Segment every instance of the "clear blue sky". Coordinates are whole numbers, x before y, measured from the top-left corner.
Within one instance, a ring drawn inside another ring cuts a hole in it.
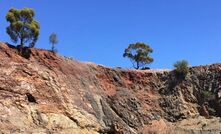
[[[78,60],[85,61],[89,61],[112,67],[120,66],[130,68],[131,64],[129,60],[122,57],[123,52],[129,43],[140,41],[144,42],[150,45],[154,50],[153,56],[155,60],[151,65],[151,68],[171,68],[174,62],[181,59],[185,59],[189,61],[191,65],[209,64],[221,61],[221,0],[0,0],[0,41],[11,42],[9,37],[4,30],[8,24],[5,19],[6,12],[12,7],[19,8],[29,7],[34,9],[36,13],[36,18],[40,23],[41,27],[40,36],[38,41],[35,47],[49,49],[50,45],[48,39],[49,34],[53,32],[57,33],[59,38],[59,44],[56,46],[60,54],[73,57]]]

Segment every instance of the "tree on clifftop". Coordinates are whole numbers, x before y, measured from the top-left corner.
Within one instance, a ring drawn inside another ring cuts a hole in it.
[[[29,43],[29,47],[34,47],[35,44],[38,38],[39,34],[40,27],[38,22],[32,18],[35,16],[34,10],[30,8],[25,8],[20,10],[12,8],[13,9],[10,9],[6,16],[6,20],[11,24],[6,28],[8,34],[13,42],[16,43],[20,40],[20,44],[22,48],[25,44],[25,43]]]
[[[52,50],[50,51],[55,52],[56,52],[55,48],[55,44],[59,43],[58,42],[57,34],[53,33],[49,36],[49,40],[52,45]]]
[[[150,46],[145,44],[146,43],[138,42],[134,44],[131,44],[126,48],[124,52],[123,57],[127,57],[130,58],[134,68],[137,69],[138,69],[145,66],[146,65],[151,63],[152,61],[153,63],[153,58],[152,58],[148,55],[153,52],[153,50]]]

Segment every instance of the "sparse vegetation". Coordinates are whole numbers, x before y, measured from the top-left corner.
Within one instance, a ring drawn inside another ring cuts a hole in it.
[[[132,63],[134,68],[137,69],[138,69],[147,65],[148,64],[150,64],[154,59],[148,55],[153,52],[153,50],[150,46],[145,44],[146,43],[138,42],[134,44],[131,44],[126,48],[124,52],[123,57],[127,57],[130,58],[130,59]]]
[[[57,34],[53,33],[49,36],[49,40],[52,45],[51,51],[53,52],[57,52],[57,50],[55,48],[55,44],[59,43],[58,42]]]
[[[29,43],[29,47],[34,47],[39,35],[39,32],[40,28],[39,23],[35,20],[33,18],[35,15],[34,10],[30,8],[25,8],[20,10],[12,8],[13,9],[10,9],[6,16],[6,20],[11,24],[6,28],[8,34],[13,42],[16,43],[20,40],[20,46],[22,47],[26,44],[24,43]]]
[[[205,98],[205,99],[210,97],[212,94],[210,91],[202,91],[203,98]]]
[[[177,61],[174,65],[175,71],[178,76],[185,77],[188,73],[189,70],[188,65],[189,65],[188,62],[189,61],[183,60],[179,61]]]

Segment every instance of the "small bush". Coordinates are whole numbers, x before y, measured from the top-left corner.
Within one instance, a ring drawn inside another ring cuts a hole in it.
[[[213,94],[211,92],[207,91],[202,91],[202,94],[204,98],[208,98]]]
[[[150,70],[150,67],[144,67],[142,68],[140,69],[142,70]]]
[[[175,71],[178,76],[180,76],[185,77],[188,73],[189,70],[188,65],[189,65],[187,61],[185,60],[180,60],[182,61],[177,61],[174,65]]]

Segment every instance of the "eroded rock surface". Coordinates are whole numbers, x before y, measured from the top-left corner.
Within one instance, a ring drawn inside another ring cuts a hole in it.
[[[221,65],[217,64],[206,66],[193,67],[185,79],[177,79],[173,71],[165,70],[146,70],[142,71],[121,69],[117,68],[113,69],[91,63],[84,63],[54,54],[49,51],[31,48],[28,56],[20,56],[16,48],[12,46],[0,42],[0,132],[6,134],[15,133],[58,134],[115,134],[167,134],[171,133],[178,134],[219,134],[221,130]],[[208,105],[207,109],[210,116],[205,116],[203,109],[204,104]]]

